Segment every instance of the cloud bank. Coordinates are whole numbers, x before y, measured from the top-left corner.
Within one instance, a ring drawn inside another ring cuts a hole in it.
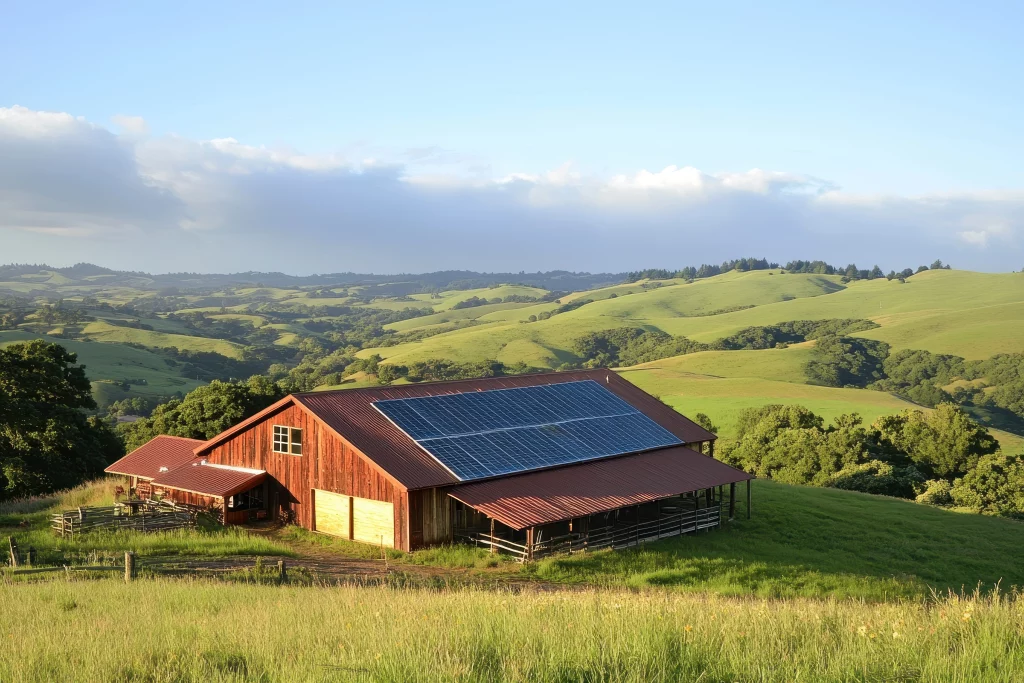
[[[0,109],[0,262],[49,262],[57,266],[85,260],[112,267],[158,272],[275,270],[299,274],[338,271],[409,272],[456,268],[511,271],[559,269],[613,271],[645,267],[678,267],[752,254],[775,260],[808,257],[901,269],[940,258],[960,267],[997,271],[1023,267],[1024,192],[953,193],[927,196],[860,196],[846,193],[829,181],[797,173],[760,170],[714,174],[684,165],[593,178],[568,165],[543,173],[489,177],[481,161],[436,148],[413,149],[383,157],[353,159],[341,154],[312,154],[247,145],[234,139],[192,140],[175,136],[152,137],[144,120],[133,116],[113,117],[114,130],[69,114],[33,111],[18,106]]]

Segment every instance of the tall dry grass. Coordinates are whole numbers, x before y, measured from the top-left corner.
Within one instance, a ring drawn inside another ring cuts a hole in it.
[[[23,681],[579,681],[1018,681],[1024,679],[1024,602],[996,594],[885,604],[845,601],[736,599],[712,596],[617,592],[540,592],[519,594],[473,590],[432,591],[385,588],[271,586],[164,580],[134,582],[102,581],[0,586],[0,680]]]

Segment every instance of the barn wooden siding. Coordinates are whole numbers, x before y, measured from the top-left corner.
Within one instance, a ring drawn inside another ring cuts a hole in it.
[[[410,535],[411,549],[442,543],[449,543],[453,541],[453,522],[454,502],[444,489],[433,488],[409,491]]]
[[[308,529],[316,528],[312,489],[320,489],[336,493],[392,503],[394,507],[394,530],[395,548],[410,550],[409,493],[382,473],[365,457],[300,407],[293,404],[285,406],[232,436],[226,441],[213,447],[205,456],[209,462],[265,470],[273,480],[269,490],[268,507],[273,515],[290,510],[296,523]],[[302,429],[303,455],[273,453],[273,425],[280,425]],[[279,508],[275,511],[275,491]]]

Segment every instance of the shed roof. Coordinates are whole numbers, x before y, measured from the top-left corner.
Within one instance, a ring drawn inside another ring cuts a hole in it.
[[[569,466],[457,486],[447,491],[451,496],[510,527],[518,529],[584,516],[752,478],[749,474],[685,447],[679,446],[644,453],[583,463]]]
[[[194,449],[204,443],[203,441],[176,436],[160,435],[108,466],[104,471],[108,473],[152,479],[165,472],[175,469],[195,459]]]
[[[714,440],[714,435],[610,370],[601,369],[525,375],[295,394],[228,430],[197,448],[196,453],[201,455],[233,435],[294,401],[310,412],[343,439],[356,448],[398,483],[407,489],[429,488],[461,483],[456,477],[372,406],[375,401],[542,385],[590,379],[600,383],[686,443]]]
[[[262,481],[266,476],[266,471],[197,461],[161,475],[152,481],[153,485],[221,498],[251,489]]]

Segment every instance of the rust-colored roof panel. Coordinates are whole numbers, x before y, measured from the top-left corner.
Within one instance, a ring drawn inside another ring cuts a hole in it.
[[[159,435],[106,468],[104,472],[152,479],[163,473],[173,470],[195,459],[194,449],[203,443],[199,440],[165,435]]]
[[[405,398],[531,386],[591,379],[598,381],[686,443],[714,440],[715,436],[610,370],[589,370],[478,379],[296,394],[293,398],[316,416],[409,490],[460,483],[449,471],[372,407],[372,402],[388,399]],[[202,452],[222,437],[203,445]]]
[[[198,461],[160,475],[152,481],[153,486],[157,486],[217,497],[226,497],[252,488],[266,477],[266,471],[220,465],[210,464]]]
[[[751,475],[688,448],[678,446],[639,454],[606,459],[542,471],[456,486],[447,491],[451,496],[510,527],[520,529],[611,510],[712,487],[752,479]]]

